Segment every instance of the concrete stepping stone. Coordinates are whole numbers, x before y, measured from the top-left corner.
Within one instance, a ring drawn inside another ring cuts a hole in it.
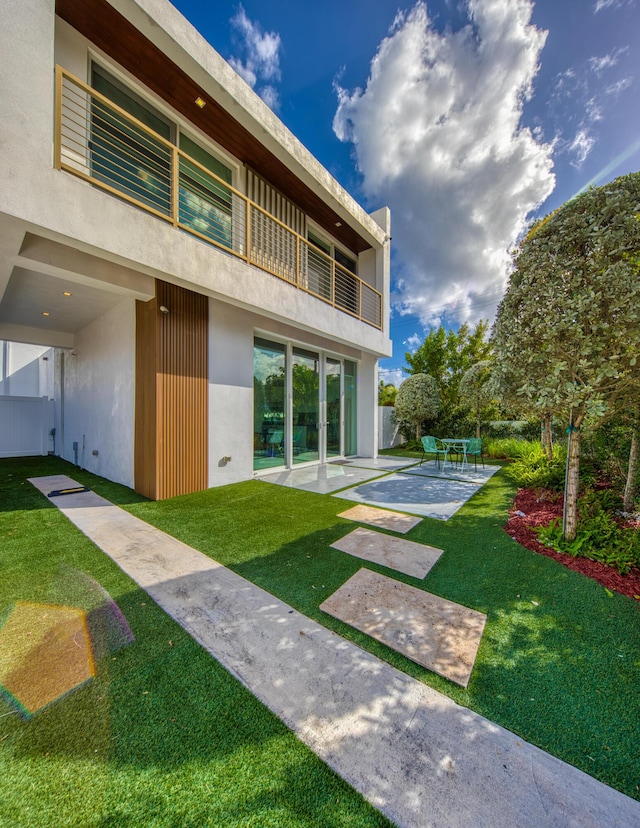
[[[385,566],[416,578],[423,579],[442,554],[442,550],[436,548],[380,533],[363,527],[360,527],[332,544],[332,547],[362,559]]]
[[[320,609],[401,653],[421,665],[464,687],[468,685],[486,620],[486,615],[366,569],[361,569],[321,605]]]
[[[422,519],[408,514],[367,506],[362,504],[356,506],[341,513],[337,516],[362,523],[368,524],[400,533],[406,533],[416,525],[422,521]]]

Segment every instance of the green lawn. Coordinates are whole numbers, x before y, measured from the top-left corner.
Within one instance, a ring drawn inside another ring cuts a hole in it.
[[[596,583],[516,544],[503,530],[514,484],[499,472],[448,522],[426,519],[406,536],[446,550],[423,582],[368,563],[368,567],[488,614],[488,621],[469,686],[465,690],[424,669],[318,610],[319,604],[365,563],[328,546],[355,526],[336,515],[352,504],[339,499],[253,481],[155,503],[52,458],[0,462],[0,536],[3,540],[0,610],[16,600],[47,600],[60,561],[93,576],[115,597],[136,635],[136,642],[100,664],[99,679],[25,723],[4,706],[0,711],[0,756],[3,778],[0,824],[11,815],[17,825],[37,825],[43,808],[61,816],[47,824],[74,825],[387,825],[195,644],[23,479],[63,471],[140,517],[187,542],[322,623],[432,687],[627,794],[640,800],[637,724],[640,719],[640,602],[608,593]]]

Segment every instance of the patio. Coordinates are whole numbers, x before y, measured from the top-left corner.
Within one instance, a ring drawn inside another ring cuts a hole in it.
[[[316,466],[286,471],[260,477],[263,481],[323,494],[332,493],[337,497],[374,507],[385,508],[446,521],[498,470],[499,466],[472,467],[462,468],[445,464],[441,468],[434,460],[417,465],[415,460],[391,457],[363,458],[359,457]]]

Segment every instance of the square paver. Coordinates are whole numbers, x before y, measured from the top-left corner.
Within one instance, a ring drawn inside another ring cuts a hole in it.
[[[376,458],[353,457],[330,462],[330,465],[337,465],[350,466],[359,468],[376,469],[388,472],[406,468],[415,465],[418,461],[414,458],[408,458],[385,456],[380,456]]]
[[[301,468],[285,469],[259,477],[260,480],[284,486],[322,494],[331,493],[339,489],[355,485],[360,482],[373,479],[382,475],[384,471],[333,464],[322,464],[313,466],[306,466]]]
[[[356,557],[382,565],[419,579],[423,579],[442,554],[442,550],[436,548],[380,533],[363,527],[360,527],[332,544],[331,546]]]
[[[337,515],[340,517],[397,532],[402,534],[406,533],[416,525],[421,522],[421,518],[406,514],[364,505],[360,504],[349,509]]]
[[[487,465],[483,468],[481,465],[476,468],[473,464],[468,465],[463,468],[459,466],[452,466],[447,463],[444,467],[440,468],[434,460],[400,470],[402,474],[412,474],[427,477],[431,477],[443,479],[457,480],[464,482],[479,484],[484,484],[502,467],[494,465]]]
[[[361,569],[321,605],[320,609],[383,643],[421,665],[464,687],[468,684],[486,621],[485,615],[424,591],[366,569]]]
[[[480,484],[401,473],[395,473],[380,479],[362,484],[338,493],[334,496],[371,506],[398,510],[446,521],[480,488]]]

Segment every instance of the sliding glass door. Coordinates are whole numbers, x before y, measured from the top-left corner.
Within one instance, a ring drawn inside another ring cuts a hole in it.
[[[325,403],[326,407],[325,428],[325,455],[327,459],[342,456],[342,433],[343,429],[342,404],[342,361],[327,357],[325,367]]]
[[[319,397],[320,383],[320,361],[319,354],[293,347],[292,370],[292,459],[294,464],[320,460],[320,401]]]
[[[254,470],[267,469],[285,465],[286,407],[286,349],[284,345],[256,338],[254,342]]]
[[[291,467],[305,463],[322,462],[357,453],[356,362],[291,345],[255,338],[254,346],[254,471],[280,467]]]

